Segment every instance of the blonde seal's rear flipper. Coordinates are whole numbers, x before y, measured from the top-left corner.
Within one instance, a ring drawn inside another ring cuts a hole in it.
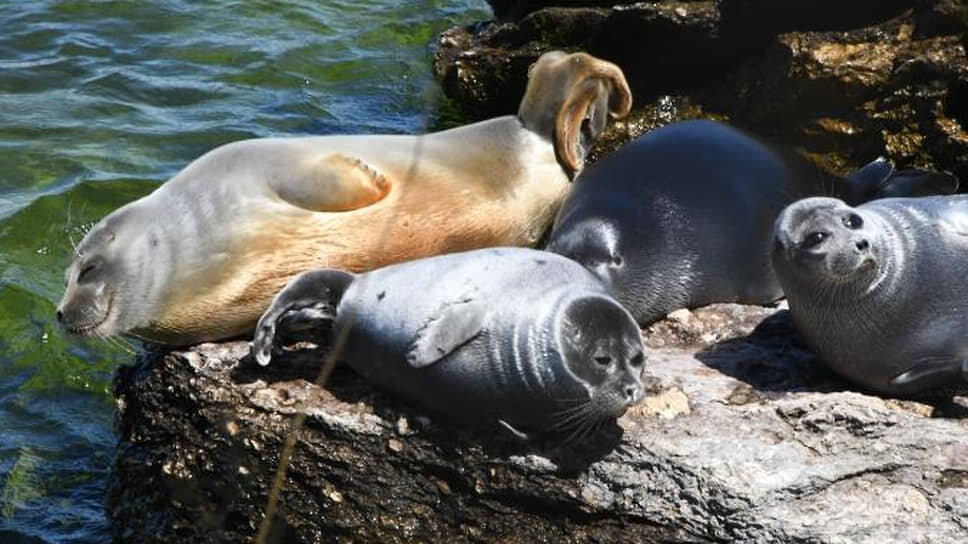
[[[584,53],[567,54],[560,51],[553,51],[542,55],[529,71],[529,85],[519,107],[518,116],[527,128],[554,141],[556,152],[563,165],[575,174],[582,170],[585,158],[591,146],[604,129],[608,118],[622,118],[631,110],[632,96],[623,73],[616,65]]]
[[[252,343],[251,352],[256,361],[263,366],[268,365],[271,359],[274,340],[279,332],[292,332],[320,327],[335,320],[339,303],[346,289],[354,279],[354,275],[337,269],[322,269],[305,272],[298,276],[276,295],[270,307],[259,320]]]

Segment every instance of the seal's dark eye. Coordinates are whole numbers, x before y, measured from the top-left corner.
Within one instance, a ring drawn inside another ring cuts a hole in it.
[[[635,368],[642,366],[644,362],[644,353],[639,353],[632,357],[629,364]]]
[[[810,249],[818,246],[829,236],[826,232],[813,232],[807,235],[803,240],[801,246],[805,249]]]
[[[608,366],[611,362],[611,357],[607,356],[597,356],[593,358],[597,364],[603,366]]]
[[[843,223],[847,228],[852,229],[857,229],[863,226],[863,220],[859,215],[855,214],[851,214],[843,218]]]

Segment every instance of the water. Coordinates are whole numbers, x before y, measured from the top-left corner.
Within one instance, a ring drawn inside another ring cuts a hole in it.
[[[220,144],[248,137],[332,133],[415,132],[440,124],[441,97],[431,72],[432,42],[441,29],[489,17],[484,0],[354,1],[297,0],[107,1],[0,0],[0,542],[103,542],[110,537],[103,507],[104,484],[113,454],[111,375],[115,367],[132,359],[125,347],[77,340],[60,331],[51,318],[63,287],[63,270],[70,260],[71,244],[105,213],[150,191],[198,155]]]

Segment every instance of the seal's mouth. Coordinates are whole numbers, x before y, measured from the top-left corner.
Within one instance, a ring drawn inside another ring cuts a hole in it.
[[[71,334],[83,336],[85,335],[89,335],[102,325],[107,319],[107,313],[102,318],[96,321],[78,325],[77,324],[65,325],[65,330]]]
[[[73,323],[64,323],[63,326],[66,331],[71,334],[81,336],[87,336],[96,333],[97,329],[103,325],[110,318],[112,306],[110,298],[105,306],[105,311],[99,317],[94,320],[79,324]]]
[[[824,274],[829,282],[836,284],[847,284],[865,278],[875,271],[877,263],[873,257],[867,257],[855,267],[847,269],[838,269],[828,266]]]

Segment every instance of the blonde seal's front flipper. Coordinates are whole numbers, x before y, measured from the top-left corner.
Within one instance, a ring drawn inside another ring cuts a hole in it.
[[[357,209],[373,204],[386,196],[390,189],[390,182],[385,175],[362,159],[341,153],[329,153],[321,156],[312,156],[294,166],[290,176],[284,179],[276,179],[271,182],[279,197],[293,205],[313,211],[345,211]]]

